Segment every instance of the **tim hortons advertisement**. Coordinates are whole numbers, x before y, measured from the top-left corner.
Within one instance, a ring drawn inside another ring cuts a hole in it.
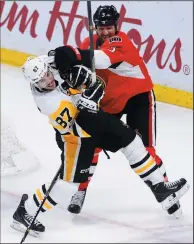
[[[184,1],[180,2],[167,1],[153,2],[115,1],[108,4],[114,4],[120,14],[120,20],[118,28],[128,34],[128,36],[138,48],[145,62],[155,83],[188,91],[193,91],[193,53],[192,2],[188,2]],[[87,7],[86,1],[0,1],[0,11],[1,17],[0,21],[1,33],[1,47],[38,55],[47,53],[49,49],[53,49],[58,46],[68,44],[75,46],[79,46],[83,39],[88,36],[88,30]],[[94,13],[99,5],[105,5],[105,2],[92,1],[92,12]]]

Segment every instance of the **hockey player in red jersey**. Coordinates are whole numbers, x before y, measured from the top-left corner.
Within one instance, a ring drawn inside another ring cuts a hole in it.
[[[140,55],[138,50],[133,44],[126,34],[118,29],[119,14],[113,5],[109,6],[105,5],[106,6],[99,6],[94,15],[93,19],[97,33],[93,35],[94,43],[94,51],[96,70],[97,74],[105,80],[106,84],[105,95],[101,102],[101,108],[105,111],[115,115],[120,118],[126,113],[126,121],[129,126],[140,134],[147,150],[155,159],[164,177],[164,181],[168,181],[165,168],[161,159],[156,153],[155,149],[156,143],[156,103],[153,88],[153,83],[143,59]],[[89,36],[82,43],[79,49],[68,46],[65,47],[66,51],[62,47],[58,47],[56,55],[64,61],[63,67],[69,68],[74,64],[81,63],[90,68],[90,60],[89,62],[90,52],[89,47],[90,43]],[[181,214],[180,204],[178,203],[168,210],[168,214],[174,214],[178,218]],[[97,149],[93,163],[97,164],[98,159],[99,149]],[[80,186],[80,190],[88,189],[87,188],[88,183],[82,184]],[[74,211],[70,206],[69,211],[73,212]]]

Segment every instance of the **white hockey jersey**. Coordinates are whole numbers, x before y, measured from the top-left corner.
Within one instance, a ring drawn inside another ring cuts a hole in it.
[[[68,95],[68,93],[61,88],[60,84],[59,86],[53,90],[54,91],[46,92],[39,91],[36,87],[32,86],[31,88],[33,97],[34,97],[35,102],[41,113],[42,113],[48,116],[50,124],[56,129],[59,131],[62,136],[72,135],[78,137],[90,137],[90,135],[85,132],[76,122],[75,120],[79,112],[74,104],[75,104],[75,99],[77,99],[77,96],[81,96],[78,94],[72,95]]]

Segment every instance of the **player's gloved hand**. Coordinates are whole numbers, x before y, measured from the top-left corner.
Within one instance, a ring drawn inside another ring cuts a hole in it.
[[[66,70],[61,76],[62,79],[66,82],[67,82],[70,87],[74,89],[78,89],[90,87],[90,86],[92,83],[92,72],[86,67],[82,65],[77,65],[75,66],[74,66],[70,69]]]
[[[64,82],[60,84],[59,83],[59,87],[61,91],[62,92],[67,95],[70,95],[69,88],[71,87],[65,82]]]
[[[68,45],[64,46],[62,46],[55,49],[56,50],[50,50],[53,51],[49,54],[54,54],[54,59],[56,66],[56,67],[60,72],[61,73],[65,72],[67,69],[71,68],[75,65],[80,64],[81,59],[81,55],[78,49]]]
[[[95,84],[84,90],[84,91],[80,97],[77,102],[77,106],[78,110],[81,110],[86,109],[91,110],[95,112],[99,110],[99,104],[101,99],[103,98],[104,94],[104,87],[105,89],[104,83],[101,78],[97,76]]]
[[[56,70],[57,69],[56,66],[54,59],[55,54],[55,50],[50,50],[48,53],[48,55],[49,63],[52,68]]]

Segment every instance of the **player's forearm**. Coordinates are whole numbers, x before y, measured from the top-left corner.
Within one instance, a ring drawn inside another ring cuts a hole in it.
[[[111,62],[109,58],[103,51],[99,50],[94,50],[94,54],[95,64],[96,69],[107,69],[110,65],[111,67]],[[89,68],[91,68],[90,55],[90,50],[83,50],[79,49],[81,56],[81,63],[85,66]]]
[[[55,49],[54,60],[56,64],[57,69],[62,72],[66,69],[73,67],[74,65],[81,64],[89,68],[91,68],[90,55],[90,50],[82,50],[78,48],[75,48],[71,46],[63,46]],[[111,66],[111,61],[108,55],[107,55],[101,50],[95,50],[94,53],[95,63],[96,69],[105,69]]]

